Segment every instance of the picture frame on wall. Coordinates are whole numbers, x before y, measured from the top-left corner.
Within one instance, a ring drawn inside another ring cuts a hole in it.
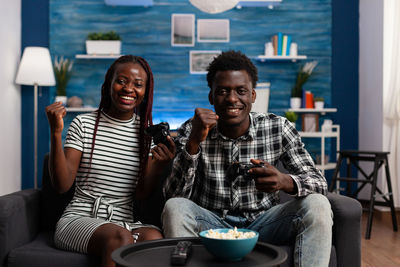
[[[307,132],[315,132],[319,131],[319,115],[317,114],[302,114],[302,131]]]
[[[221,52],[220,50],[193,50],[191,51],[190,52],[190,73],[193,74],[206,74],[208,65],[211,63],[214,58],[218,56]]]
[[[230,42],[230,19],[197,19],[197,42]]]
[[[256,93],[256,97],[255,101],[252,105],[252,107],[251,111],[254,112],[263,113],[267,113],[268,111],[270,92],[270,83],[268,82],[258,82],[255,89]]]
[[[171,14],[171,46],[194,46],[195,42],[195,14]]]

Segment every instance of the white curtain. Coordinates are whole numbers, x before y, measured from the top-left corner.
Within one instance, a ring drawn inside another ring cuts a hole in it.
[[[386,151],[390,151],[389,158],[389,163],[391,178],[392,188],[396,207],[400,207],[400,1],[396,0],[389,0],[385,2],[384,14],[385,18],[385,42],[388,42],[386,47],[389,50],[384,52],[389,54],[385,59],[384,65],[384,69],[387,79],[386,85],[384,91],[384,129],[384,148]]]

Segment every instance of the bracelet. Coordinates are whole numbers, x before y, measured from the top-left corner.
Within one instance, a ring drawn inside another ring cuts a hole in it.
[[[133,243],[136,243],[139,238],[140,234],[141,233],[133,233],[132,235],[133,239]]]

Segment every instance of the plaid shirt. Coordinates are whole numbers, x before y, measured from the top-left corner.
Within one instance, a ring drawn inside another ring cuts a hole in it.
[[[327,182],[321,173],[315,166],[312,159],[306,150],[297,131],[287,119],[273,114],[250,113],[250,126],[248,132],[235,140],[226,137],[219,133],[217,126],[211,129],[206,139],[201,143],[199,152],[192,156],[186,151],[185,146],[191,132],[192,125],[190,120],[186,121],[178,130],[178,136],[175,140],[177,147],[177,154],[173,163],[173,169],[164,186],[164,194],[166,198],[177,197],[184,197],[190,199],[202,207],[222,215],[233,214],[247,218],[251,222],[258,216],[279,202],[278,192],[268,193],[257,191],[254,180],[247,181],[241,175],[233,179],[226,176],[227,168],[235,161],[250,163],[250,159],[260,159],[275,166],[281,161],[298,187],[296,196],[305,196],[311,193],[327,194]]]

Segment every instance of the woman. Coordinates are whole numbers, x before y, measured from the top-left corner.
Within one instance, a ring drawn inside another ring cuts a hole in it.
[[[157,226],[145,225],[135,221],[132,208],[134,198],[145,198],[151,191],[164,167],[175,156],[175,144],[168,135],[169,146],[160,144],[151,149],[151,157],[149,157],[151,138],[144,134],[145,128],[152,124],[153,76],[147,61],[140,57],[128,55],[121,57],[114,62],[107,71],[101,92],[101,101],[98,111],[77,116],[70,125],[63,149],[62,143],[63,119],[67,111],[59,101],[45,108],[51,130],[51,146],[49,167],[53,185],[58,192],[67,192],[75,182],[75,194],[56,226],[55,243],[58,248],[101,256],[102,266],[114,266],[111,256],[112,251],[122,246],[138,241],[158,239],[163,237]]]

